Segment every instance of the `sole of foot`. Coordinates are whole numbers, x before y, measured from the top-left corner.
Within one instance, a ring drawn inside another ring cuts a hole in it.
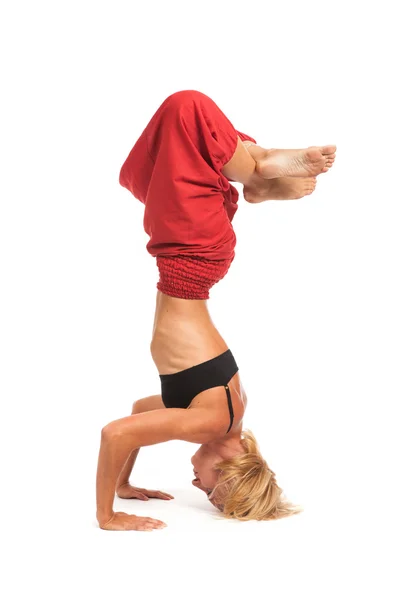
[[[268,200],[290,200],[299,199],[314,192],[317,182],[316,177],[282,177],[268,180],[260,179],[260,185],[256,187],[244,187],[243,194],[246,201],[250,203],[259,203]]]
[[[294,150],[271,149],[265,151],[265,155],[258,160],[256,166],[256,171],[259,176],[265,179],[272,179],[280,177],[305,177],[316,176],[329,170],[332,166],[334,162],[336,153],[336,145],[328,145],[320,147],[310,147],[306,149]]]

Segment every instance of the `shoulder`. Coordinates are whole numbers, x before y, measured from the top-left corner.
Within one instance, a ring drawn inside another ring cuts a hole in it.
[[[204,391],[197,395],[188,408],[161,408],[138,413],[111,423],[108,428],[118,435],[126,435],[131,438],[132,448],[160,443],[171,440],[181,440],[200,444],[207,443],[221,437],[225,436],[230,422],[230,415],[227,392],[224,386],[218,386]],[[230,394],[234,416],[232,430],[240,427],[244,414],[246,401],[244,391],[239,379],[235,375],[229,383]]]
[[[247,397],[238,373],[236,373],[228,383],[229,389],[229,397],[224,385],[208,389],[196,396],[187,410],[187,412],[197,413],[193,420],[198,420],[199,424],[204,426],[204,435],[209,435],[211,438],[206,441],[211,441],[214,439],[225,436],[230,423],[229,398],[232,405],[233,413],[233,421],[231,429],[232,432],[242,427],[242,422],[247,404]]]

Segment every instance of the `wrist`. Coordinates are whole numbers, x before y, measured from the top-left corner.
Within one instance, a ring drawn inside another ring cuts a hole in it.
[[[129,490],[131,489],[131,485],[128,480],[128,482],[124,482],[117,485],[116,488],[116,492],[117,496],[121,497],[121,493],[122,494],[124,490]]]
[[[96,516],[98,522],[100,527],[104,527],[114,516],[115,513],[113,511],[109,512],[105,512],[97,511]]]
[[[130,485],[129,480],[123,479],[125,480],[117,481],[116,486],[116,490],[123,487],[127,485]]]

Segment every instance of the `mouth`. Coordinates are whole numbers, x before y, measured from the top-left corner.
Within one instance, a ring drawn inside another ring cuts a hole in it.
[[[195,477],[195,478],[192,483],[197,482],[199,482],[199,478],[197,477],[198,473],[194,471],[193,470]]]

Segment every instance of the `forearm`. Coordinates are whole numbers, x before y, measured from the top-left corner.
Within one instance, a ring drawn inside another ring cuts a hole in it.
[[[118,478],[116,486],[116,490],[122,486],[128,483],[137,457],[139,452],[140,448],[135,448],[137,449],[132,450],[125,463]],[[131,413],[131,415],[138,414],[144,411],[153,409],[155,405],[153,400],[159,396],[148,396],[134,402]]]
[[[113,505],[117,481],[125,464],[132,451],[132,442],[128,437],[115,431],[115,429],[109,425],[102,430],[97,472],[96,486],[97,516],[99,523],[106,523],[113,515]]]
[[[122,469],[117,481],[116,485],[116,489],[117,489],[126,484],[129,483],[129,479],[137,457],[139,452],[140,448],[135,448],[130,454],[127,459],[125,464]]]
[[[171,440],[182,440],[200,444],[205,443],[215,438],[218,427],[212,428],[207,410],[188,411],[180,408],[156,409],[115,420],[102,428],[100,449],[98,461],[96,485],[97,516],[100,526],[105,525],[114,516],[113,507],[116,485],[122,470],[133,450],[146,446],[162,443]]]

